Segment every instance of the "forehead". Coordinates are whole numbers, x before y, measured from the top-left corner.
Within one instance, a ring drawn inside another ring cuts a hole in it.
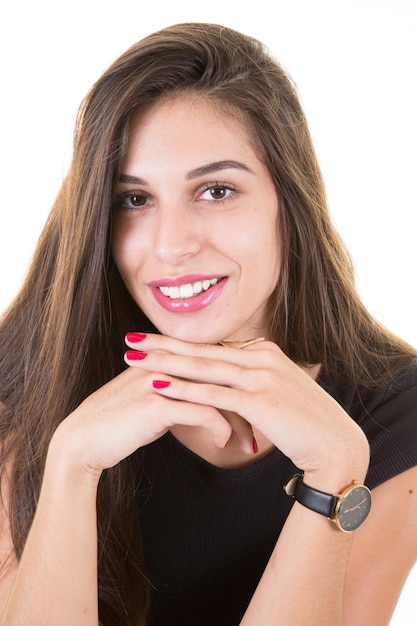
[[[203,151],[207,152],[227,149],[231,151],[254,151],[249,128],[241,112],[236,109],[215,101],[192,94],[183,95],[167,99],[156,104],[144,113],[134,115],[130,123],[128,139],[128,155],[139,150],[149,150],[153,153],[159,148],[165,152],[171,149],[173,153],[181,151],[182,156],[187,151],[194,152]]]

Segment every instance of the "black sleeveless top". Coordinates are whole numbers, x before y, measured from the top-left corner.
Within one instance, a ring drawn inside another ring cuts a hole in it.
[[[152,587],[151,626],[238,626],[259,581],[293,503],[282,488],[298,469],[277,449],[252,465],[237,469],[224,469],[212,465],[195,454],[168,433],[164,437],[143,449],[146,480],[142,484],[137,496],[140,525],[144,547],[144,553]],[[355,387],[335,385],[324,376],[318,381],[365,431],[371,446],[371,460],[366,482],[371,489],[417,464],[417,362],[396,378],[389,387],[377,392]]]

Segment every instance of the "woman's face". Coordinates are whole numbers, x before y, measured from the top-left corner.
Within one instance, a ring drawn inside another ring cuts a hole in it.
[[[112,251],[116,265],[133,299],[161,333],[187,341],[216,343],[225,338],[243,340],[266,335],[265,311],[267,301],[277,282],[279,270],[279,201],[269,173],[252,148],[245,126],[209,103],[193,98],[183,97],[158,104],[137,126],[132,125],[127,154],[122,166],[122,174],[115,188]]]

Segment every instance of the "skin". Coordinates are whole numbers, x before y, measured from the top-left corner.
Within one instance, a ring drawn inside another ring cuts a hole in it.
[[[279,200],[268,171],[252,149],[245,127],[231,117],[219,116],[218,111],[202,101],[177,99],[166,102],[154,109],[140,125],[131,129],[129,150],[122,168],[121,180],[115,188],[115,205],[112,248],[114,259],[132,297],[163,334],[190,342],[216,343],[226,337],[239,340],[268,335],[264,318],[266,302],[277,281],[279,268]],[[187,284],[190,276],[204,275],[225,277],[226,281],[220,296],[208,305],[195,312],[168,312],[158,304],[149,285],[155,282],[164,284],[171,278]],[[253,429],[233,411],[228,411],[227,417],[233,428],[228,454],[221,455],[208,444],[205,434],[180,425],[171,428],[178,438],[201,455],[229,467],[248,462],[243,453],[253,454]],[[255,433],[258,450],[266,451],[272,446],[261,433]],[[145,184],[132,184],[131,179],[142,180]]]
[[[204,458],[220,466],[229,467],[250,463],[276,445],[305,473],[305,484],[333,493],[366,476],[370,453],[364,433],[332,398],[315,382],[320,366],[306,370],[289,360],[267,335],[264,305],[276,282],[279,269],[279,202],[268,173],[251,148],[245,127],[203,102],[176,100],[158,105],[139,126],[133,126],[123,174],[143,180],[141,184],[120,181],[115,192],[113,255],[130,293],[163,334],[155,335],[128,334],[126,360],[131,367],[86,399],[57,429],[50,446],[38,508],[21,561],[1,587],[5,596],[13,583],[1,623],[8,626],[48,624],[97,626],[96,490],[103,469],[112,467],[139,447],[154,441],[169,430]],[[295,502],[266,569],[241,624],[245,626],[308,624],[314,626],[387,624],[404,580],[416,557],[417,477],[415,467],[375,489],[373,509],[365,525],[353,534],[341,533],[330,521]],[[155,298],[148,283],[203,272],[228,277],[214,301],[192,313],[166,310]],[[243,162],[245,167],[223,169],[189,179],[189,173],[206,164],[225,160]],[[264,335],[267,340],[241,349],[216,345],[225,337],[244,340]],[[226,182],[238,190],[217,204],[211,199]],[[167,386],[155,388],[154,381],[164,381]],[[258,441],[258,453],[253,448],[253,433]],[[394,505],[395,515],[385,515]]]
[[[226,337],[243,340],[267,334],[264,318],[265,303],[277,283],[280,251],[278,237],[279,200],[269,173],[252,148],[244,127],[230,117],[221,116],[211,105],[197,101],[181,100],[167,101],[152,111],[138,128],[133,128],[130,135],[130,147],[122,169],[124,175],[142,179],[146,184],[119,182],[115,188],[116,206],[113,229],[113,256],[127,287],[135,301],[163,334],[192,342],[216,343]],[[226,277],[227,283],[220,296],[207,307],[192,313],[168,313],[156,301],[148,284],[195,274]],[[205,166],[218,163],[208,172],[201,171]],[[224,167],[225,162],[235,163],[234,167]]]

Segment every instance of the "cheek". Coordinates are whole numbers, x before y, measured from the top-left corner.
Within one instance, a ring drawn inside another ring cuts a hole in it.
[[[278,281],[280,270],[280,248],[276,237],[270,244],[269,249],[265,247],[261,263],[263,265],[261,270],[265,279],[266,296],[268,297],[273,293]]]
[[[252,228],[251,232],[252,260],[253,258],[252,271],[260,277],[264,277],[262,283],[270,294],[276,286],[279,276],[281,261],[281,245],[277,214],[271,211],[271,215],[264,215],[260,210],[257,225]]]
[[[124,281],[127,283],[137,271],[141,264],[144,253],[143,242],[134,230],[121,224],[116,224],[113,230],[111,245],[112,256],[116,266]]]
[[[118,231],[113,231],[111,242],[111,251],[114,262],[119,272],[125,281],[124,272],[124,266],[125,248],[124,244],[123,239]]]

